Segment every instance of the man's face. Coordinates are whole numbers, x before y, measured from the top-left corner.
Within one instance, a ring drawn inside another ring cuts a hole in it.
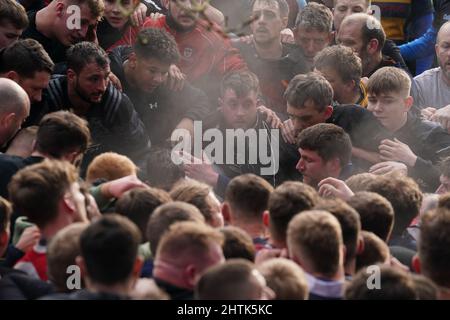
[[[211,217],[211,226],[215,228],[220,228],[224,226],[224,221],[223,216],[221,210],[221,205],[219,201],[213,192],[211,192],[208,197],[208,204],[210,209]]]
[[[221,99],[219,99],[219,102],[225,122],[226,128],[237,129],[247,129],[253,127],[256,121],[257,113],[257,94],[252,89],[247,95],[242,97],[238,97],[233,89],[228,88]]]
[[[199,13],[192,10],[195,6],[195,4],[202,4],[204,0],[176,0],[178,1],[171,0],[167,0],[169,3],[169,11],[171,16],[180,29],[188,31],[194,28],[199,15]]]
[[[297,134],[304,129],[319,123],[324,123],[330,116],[329,112],[329,108],[325,108],[323,111],[319,111],[312,100],[307,100],[304,105],[298,108],[293,108],[288,102],[287,107],[287,112],[289,116],[292,121]]]
[[[250,25],[255,42],[259,44],[271,43],[275,41],[280,41],[280,33],[284,27],[283,21],[280,15],[279,7],[277,2],[273,1],[257,0],[253,7],[252,16],[256,18]]]
[[[303,182],[315,188],[316,188],[319,182],[324,179],[330,176],[330,171],[329,167],[330,161],[326,162],[322,159],[316,151],[308,150],[299,148],[299,152],[301,157],[297,164],[296,168],[303,176]]]
[[[439,31],[439,39],[436,45],[436,52],[438,61],[444,76],[450,83],[450,26],[446,25],[443,30]]]
[[[153,92],[157,88],[165,82],[167,78],[170,65],[153,58],[146,59],[140,58],[135,57],[129,61],[136,67],[133,70],[136,83],[140,90],[149,93]]]
[[[338,43],[351,48],[361,59],[363,63],[367,55],[367,50],[366,50],[362,36],[362,31],[360,27],[357,23],[346,23],[341,26],[337,38]]]
[[[352,86],[352,83],[345,83],[342,79],[338,72],[333,67],[329,66],[324,66],[326,67],[321,67],[321,69],[315,69],[315,73],[316,72],[320,74],[329,82],[333,89],[334,95],[334,100],[340,103],[342,103],[340,98],[340,94],[350,91]]]
[[[55,33],[57,40],[65,46],[69,46],[85,40],[90,40],[87,37],[89,29],[93,29],[97,23],[97,17],[93,16],[87,4],[88,3],[80,5],[80,19],[74,19],[73,14],[70,10],[67,13],[67,9],[61,2],[62,6],[57,6],[58,14],[58,19],[56,23],[56,28]]]
[[[0,49],[8,46],[18,40],[18,39],[21,35],[23,31],[22,29],[18,29],[8,22],[3,22],[5,23],[0,24]]]
[[[368,11],[368,6],[365,0],[336,0],[336,4],[333,11],[333,18],[335,30],[339,31],[341,24],[345,17],[355,13],[364,13]]]
[[[392,92],[376,95],[372,93],[368,93],[368,105],[367,109],[378,119],[383,126],[389,130],[393,130],[398,129],[399,124],[405,119],[407,111],[409,110],[408,101],[404,97],[403,93]]]
[[[100,103],[104,94],[109,83],[109,79],[110,69],[109,65],[103,67],[94,62],[92,62],[83,67],[83,68],[79,74],[74,74],[70,83],[74,92],[83,100],[88,103]],[[72,72],[74,71],[68,69]]]
[[[435,193],[441,195],[450,192],[450,178],[443,175],[441,175],[440,178],[440,185],[436,191]]]
[[[77,216],[76,221],[81,221],[82,216],[83,217],[87,217],[86,208],[86,199],[84,195],[80,189],[80,186],[78,182],[76,182],[71,184],[70,189],[68,193],[68,195],[72,202],[74,206]]]
[[[43,71],[38,71],[40,72],[35,72],[34,77],[31,78],[19,77],[18,83],[26,92],[31,102],[31,103],[40,102],[42,99],[42,91],[47,87],[51,77],[50,73]]]
[[[117,29],[122,29],[128,21],[128,16],[125,15],[122,10],[125,10],[130,12],[135,8],[132,0],[121,0],[122,9],[116,0],[105,0],[104,2],[105,4],[104,17],[108,22],[111,26]]]
[[[296,28],[295,35],[295,40],[297,45],[301,47],[306,58],[311,62],[312,62],[315,56],[322,50],[329,45],[332,38],[332,32],[321,32],[315,29],[307,28],[300,26]]]

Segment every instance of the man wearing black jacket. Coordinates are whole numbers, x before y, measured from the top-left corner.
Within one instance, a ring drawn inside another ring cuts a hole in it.
[[[193,128],[193,121],[201,119],[209,110],[207,97],[203,92],[186,83],[181,91],[176,92],[169,89],[166,83],[170,66],[177,63],[180,57],[175,39],[162,29],[144,29],[139,34],[133,48],[124,46],[114,49],[110,54],[112,72],[120,79],[125,93],[129,96],[144,124],[147,132],[153,145],[162,145],[169,140],[174,129],[179,128],[186,129],[192,132]]]
[[[111,151],[126,155],[139,164],[148,149],[150,143],[143,124],[128,97],[117,90],[109,81],[110,68],[108,56],[98,45],[88,42],[81,42],[71,47],[67,54],[67,75],[58,77],[50,81],[49,87],[45,90],[42,105],[42,114],[60,110],[69,110],[87,120],[92,137],[92,142],[83,159],[83,168],[97,155],[104,152]]]

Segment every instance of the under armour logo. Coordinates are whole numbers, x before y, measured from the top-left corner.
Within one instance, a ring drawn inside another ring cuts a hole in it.
[[[156,101],[153,105],[153,103],[149,103],[149,106],[151,110],[156,109],[158,108],[158,104]]]

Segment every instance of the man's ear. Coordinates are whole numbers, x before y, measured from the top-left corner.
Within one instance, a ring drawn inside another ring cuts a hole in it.
[[[68,70],[67,68],[67,77],[69,81],[74,81],[75,77],[76,79],[76,74],[74,70],[69,68]]]
[[[5,247],[6,248],[8,244],[9,240],[9,233],[5,230],[1,232],[0,233],[0,254],[2,253],[1,248]]]
[[[282,29],[286,29],[288,24],[288,21],[289,17],[287,16],[285,17],[284,17],[281,19],[282,23]]]
[[[419,254],[415,254],[412,259],[412,267],[414,271],[418,274],[422,273],[421,272],[421,264],[420,259],[418,255]]]
[[[56,15],[60,18],[64,16],[66,9],[66,7],[64,3],[62,2],[58,2],[56,5],[55,9],[56,13]]]
[[[19,74],[15,71],[8,71],[5,75],[5,77],[11,80],[12,80],[17,83],[19,82],[20,78]]]
[[[360,233],[358,237],[357,243],[356,254],[357,255],[359,255],[363,253],[365,248],[364,238],[363,237],[361,233]]]
[[[263,225],[268,228],[270,223],[270,214],[268,210],[265,210],[263,213]]]
[[[1,119],[1,126],[5,128],[11,128],[12,125],[16,119],[16,114],[12,112],[7,114]]]
[[[333,111],[333,107],[330,105],[326,107],[324,112],[326,119],[330,118],[332,115]]]
[[[183,270],[184,276],[184,280],[185,278],[186,283],[190,288],[194,288],[196,283],[198,279],[197,269],[195,265],[191,264],[190,264]]]
[[[223,99],[219,97],[218,100],[219,109],[220,111],[223,107],[224,103]]]
[[[136,258],[135,262],[133,267],[132,274],[134,278],[139,278],[141,274],[142,269],[144,262],[142,258],[138,255]]]
[[[71,196],[67,196],[67,193],[66,193],[61,200],[62,202],[62,204],[66,210],[64,211],[76,212],[77,210],[77,209],[72,197]]]
[[[333,43],[334,39],[335,39],[336,33],[335,31],[331,31],[328,36],[327,42],[328,40],[328,46]]]
[[[75,261],[77,265],[80,269],[81,274],[81,278],[85,278],[87,274],[87,271],[85,262],[83,257],[81,256],[77,256],[75,260]]]
[[[414,98],[412,96],[408,96],[404,101],[405,109],[406,112],[410,110],[412,107],[414,102]]]
[[[379,43],[377,39],[370,39],[368,44],[367,45],[367,52],[371,55],[375,54],[379,49]]]
[[[135,69],[137,64],[137,58],[135,53],[133,52],[129,55],[128,59],[129,63],[129,66],[133,69]]]
[[[224,221],[227,225],[232,223],[231,222],[232,218],[231,217],[231,210],[229,205],[227,201],[223,202],[221,209]]]

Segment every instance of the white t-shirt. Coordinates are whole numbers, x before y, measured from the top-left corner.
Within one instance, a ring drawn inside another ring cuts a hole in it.
[[[412,84],[411,93],[414,99],[414,105],[420,109],[423,109],[428,107],[432,107],[439,109],[450,104],[450,87],[443,79],[441,67],[428,70],[415,77]]]

